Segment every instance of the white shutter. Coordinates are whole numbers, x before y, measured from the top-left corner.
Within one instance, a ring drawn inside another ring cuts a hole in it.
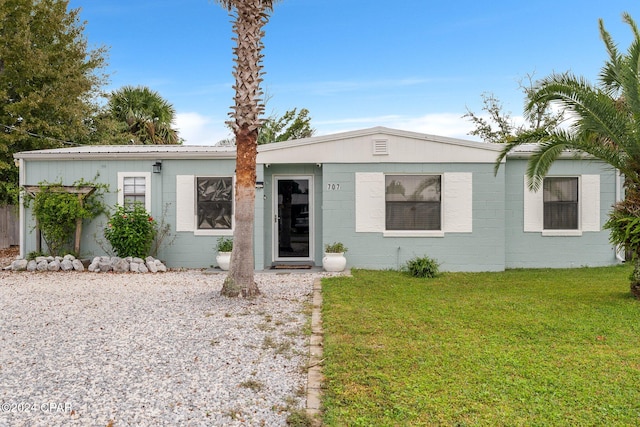
[[[473,208],[472,179],[472,173],[445,173],[443,176],[442,192],[443,196],[443,230],[445,233],[466,232],[472,232],[472,227],[473,220],[472,216]]]
[[[385,178],[383,173],[355,173],[355,232],[383,232],[385,228]]]
[[[194,231],[195,227],[195,175],[176,175],[176,231]]]
[[[581,198],[581,227],[582,231],[600,231],[600,175],[581,175],[581,190],[580,194]]]
[[[541,188],[536,192],[529,190],[527,177],[524,177],[524,198],[523,202],[524,220],[524,232],[542,232],[544,224],[544,212],[543,189]]]

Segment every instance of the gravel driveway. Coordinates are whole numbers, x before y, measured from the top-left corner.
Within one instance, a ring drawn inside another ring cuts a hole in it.
[[[285,425],[289,411],[304,408],[308,352],[308,312],[313,280],[323,273],[255,274],[262,295],[254,300],[230,299],[218,295],[225,275],[190,271],[159,274],[30,273],[0,272],[0,426],[108,426],[149,425],[184,426]]]

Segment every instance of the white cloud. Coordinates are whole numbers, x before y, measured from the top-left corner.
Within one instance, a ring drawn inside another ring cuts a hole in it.
[[[326,134],[350,130],[356,130],[365,127],[383,126],[398,129],[428,134],[472,140],[477,140],[477,138],[467,134],[474,128],[472,123],[462,117],[464,113],[432,113],[416,117],[412,117],[393,115],[371,117],[349,118],[326,121],[320,121],[313,123],[316,127],[319,134]]]
[[[194,112],[176,113],[176,127],[179,131],[179,135],[184,141],[184,145],[214,145],[221,140],[229,137],[230,131],[225,125],[223,120],[216,119]]]

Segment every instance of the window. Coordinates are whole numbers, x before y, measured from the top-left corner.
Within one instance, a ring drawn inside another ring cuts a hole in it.
[[[443,237],[448,233],[473,233],[473,174],[468,172],[447,172],[440,174],[421,175],[393,174],[386,175],[380,172],[355,172],[355,232],[360,233],[380,233],[385,237]],[[407,223],[407,219],[403,214],[403,204],[405,212],[412,212],[410,208],[415,207],[417,212],[421,210],[425,211],[422,222],[423,229]],[[421,200],[407,201],[416,191],[421,182],[426,180],[424,187],[415,198]],[[398,229],[389,229],[394,226]]]
[[[145,204],[146,188],[146,177],[125,177],[123,180],[123,196],[124,206],[127,207],[132,206],[135,202],[139,202],[143,205]]]
[[[196,177],[196,184],[197,216],[197,230],[216,230],[214,229],[228,230],[232,229],[233,205],[233,181],[232,177]]]
[[[118,189],[117,204],[124,206],[132,206],[136,201],[142,204],[148,212],[151,212],[151,195],[150,191],[151,183],[151,173],[147,172],[119,172],[117,176],[118,182]]]
[[[549,178],[545,178],[543,184],[543,202],[544,230],[576,230],[579,228],[578,181],[578,177],[553,177]]]
[[[385,175],[385,230],[441,230],[441,175]]]
[[[538,191],[530,191],[528,179],[524,176],[523,232],[540,232],[544,236],[581,236],[583,232],[596,232],[601,231],[601,213],[604,209],[600,200],[600,174],[585,174],[584,175],[557,177],[548,177],[544,179],[542,188]]]

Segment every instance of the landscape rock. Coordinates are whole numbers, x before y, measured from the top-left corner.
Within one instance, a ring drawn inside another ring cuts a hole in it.
[[[79,259],[69,253],[63,257],[37,257],[33,260],[15,259],[6,269],[14,271],[28,271],[32,272],[41,271],[73,271],[106,272],[125,273],[130,272],[145,273],[168,272],[167,267],[159,260],[152,257],[148,257],[144,260],[140,258],[135,258],[129,257],[125,258],[104,256],[96,256],[92,260],[86,259]]]
[[[147,260],[145,264],[149,272],[153,273],[157,273],[158,271],[154,258],[152,261]]]
[[[63,271],[69,271],[74,269],[73,264],[71,260],[67,259],[63,259],[61,263],[60,261],[60,269]]]
[[[81,272],[85,270],[84,264],[80,260],[76,259],[75,258],[72,262],[73,269],[76,271],[80,271]]]
[[[15,271],[23,271],[27,269],[28,261],[24,259],[18,259],[13,261],[11,265],[11,269]]]

